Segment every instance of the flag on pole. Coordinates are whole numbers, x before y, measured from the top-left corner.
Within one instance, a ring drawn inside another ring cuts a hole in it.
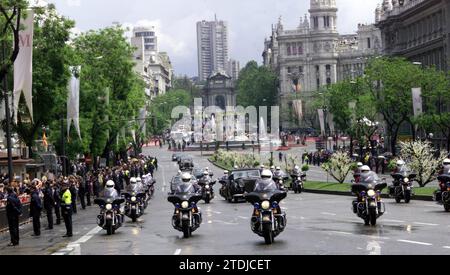
[[[14,105],[14,121],[17,122],[17,116],[20,97],[23,91],[28,110],[33,121],[32,87],[32,62],[33,52],[34,10],[27,10],[27,18],[22,22],[23,29],[19,31],[19,53],[14,63],[14,88],[13,93]]]
[[[43,145],[45,148],[47,152],[48,145],[47,136],[46,138],[46,134],[44,131],[43,135],[43,139],[42,137],[43,143]]]

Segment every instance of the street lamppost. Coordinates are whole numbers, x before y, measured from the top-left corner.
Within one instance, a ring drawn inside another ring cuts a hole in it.
[[[5,75],[3,81],[3,89],[5,104],[6,129],[5,137],[6,137],[7,156],[8,160],[8,179],[10,184],[12,183],[13,177],[13,168],[12,153],[11,130],[11,116],[9,103],[9,99],[7,83],[7,75]],[[4,40],[2,44],[3,50],[3,60],[5,63],[7,58],[6,55],[6,40]]]

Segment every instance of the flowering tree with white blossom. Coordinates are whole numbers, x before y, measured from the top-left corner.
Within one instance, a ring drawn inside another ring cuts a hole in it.
[[[430,142],[426,141],[416,141],[412,142],[401,142],[400,144],[401,150],[400,155],[402,159],[406,162],[408,166],[413,172],[417,174],[416,180],[421,187],[423,187],[437,178],[438,171],[441,164],[448,154],[448,152],[444,151],[439,152],[438,158],[436,155],[436,150],[432,147]]]
[[[347,153],[341,152],[337,152],[333,154],[328,162],[323,164],[322,167],[325,171],[337,181],[342,184],[352,169],[353,165],[354,164],[350,158]]]

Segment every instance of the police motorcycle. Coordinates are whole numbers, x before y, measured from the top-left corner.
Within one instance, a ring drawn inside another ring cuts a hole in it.
[[[297,166],[295,166],[293,171],[291,172],[292,184],[292,189],[296,194],[298,193],[302,193],[302,192],[304,188],[304,183],[306,180],[306,174],[300,170],[301,169]]]
[[[108,181],[101,197],[94,200],[94,204],[99,205],[100,209],[100,213],[97,217],[97,224],[102,228],[107,231],[107,235],[113,235],[117,229],[121,227],[124,221],[124,217],[120,210],[120,204],[124,203],[124,199],[120,198],[117,192],[114,188],[114,181]]]
[[[259,236],[264,238],[266,244],[272,244],[277,236],[283,232],[287,224],[286,213],[281,210],[280,203],[288,194],[284,191],[279,189],[276,183],[272,179],[272,174],[270,170],[262,170],[261,179],[258,180],[255,185],[254,191],[245,195],[246,201],[252,204],[254,208],[251,220],[251,230]]]
[[[375,226],[377,219],[385,213],[385,205],[381,198],[381,191],[388,186],[383,178],[382,182],[375,173],[370,171],[370,168],[367,166],[363,166],[361,170],[360,182],[352,185],[352,193],[357,195],[357,200],[353,202],[353,212],[359,217],[364,220],[365,225],[370,225]]]
[[[122,194],[125,199],[125,215],[133,220],[131,222],[136,222],[139,217],[143,215],[145,208],[145,197],[146,195],[142,188],[142,185],[138,184],[136,177],[130,179],[130,184],[127,188]]]
[[[289,177],[285,175],[285,174],[281,169],[280,167],[276,167],[274,172],[272,172],[273,174],[273,179],[278,186],[281,190],[286,190],[285,183],[289,178]]]
[[[415,174],[409,173],[406,166],[404,161],[400,160],[397,163],[397,167],[396,172],[391,175],[394,180],[392,186],[389,186],[389,196],[396,199],[394,200],[399,204],[403,198],[405,203],[409,203],[413,194],[413,181],[417,175]]]
[[[146,206],[148,206],[148,203],[152,197],[153,197],[155,192],[155,188],[154,186],[156,182],[150,173],[148,174],[143,176],[142,178],[144,190],[146,193]]]
[[[450,212],[450,159],[445,159],[443,163],[443,168],[439,176],[438,177],[439,185],[439,189],[434,192],[434,194],[433,198],[438,204],[442,204],[443,205],[446,212]]]
[[[201,187],[202,200],[204,200],[206,204],[209,204],[212,199],[214,199],[215,195],[213,188],[213,187],[216,182],[215,180],[214,182],[210,176],[210,173],[206,170],[205,170],[202,178],[198,180],[198,185],[202,186]]]
[[[168,201],[173,204],[175,208],[174,213],[172,217],[172,226],[177,230],[183,232],[184,238],[189,238],[195,230],[199,228],[202,222],[202,215],[200,210],[197,206],[198,201],[202,199],[199,187],[195,185],[195,182],[191,181],[191,175],[188,173],[183,173],[182,178],[182,182],[177,186],[176,190],[173,194],[168,196]]]

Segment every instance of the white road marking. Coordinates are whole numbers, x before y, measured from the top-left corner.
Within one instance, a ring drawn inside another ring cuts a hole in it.
[[[68,251],[70,255],[80,255],[81,253],[81,249],[80,244],[87,242],[87,241],[100,231],[102,230],[102,228],[97,226],[79,239],[77,241],[69,243],[65,248],[61,249],[57,252],[52,254],[53,255],[61,255],[62,252],[64,256]]]
[[[442,206],[438,205],[432,205],[428,204],[430,205],[426,205],[424,206],[437,208],[442,208]]]
[[[440,225],[439,224],[427,223],[418,222],[414,222],[414,224],[421,225],[436,226]]]
[[[450,246],[443,246],[444,249],[450,249]]]
[[[238,216],[238,218],[246,220],[248,219],[248,217]]]
[[[366,248],[367,251],[370,251],[369,255],[381,255],[381,248],[380,244],[376,241],[369,241]]]
[[[431,246],[434,244],[421,242],[406,240],[396,240],[399,242],[408,243],[422,245],[427,246]]]
[[[322,215],[336,216],[338,214],[326,212],[321,212]]]
[[[354,235],[354,234],[350,232],[336,231],[329,231],[327,232],[333,233],[347,235]]]
[[[174,253],[174,255],[180,255],[182,250],[181,249],[177,249]]]
[[[405,223],[405,221],[400,220],[386,219],[382,219],[382,221],[390,222],[401,223]]]

